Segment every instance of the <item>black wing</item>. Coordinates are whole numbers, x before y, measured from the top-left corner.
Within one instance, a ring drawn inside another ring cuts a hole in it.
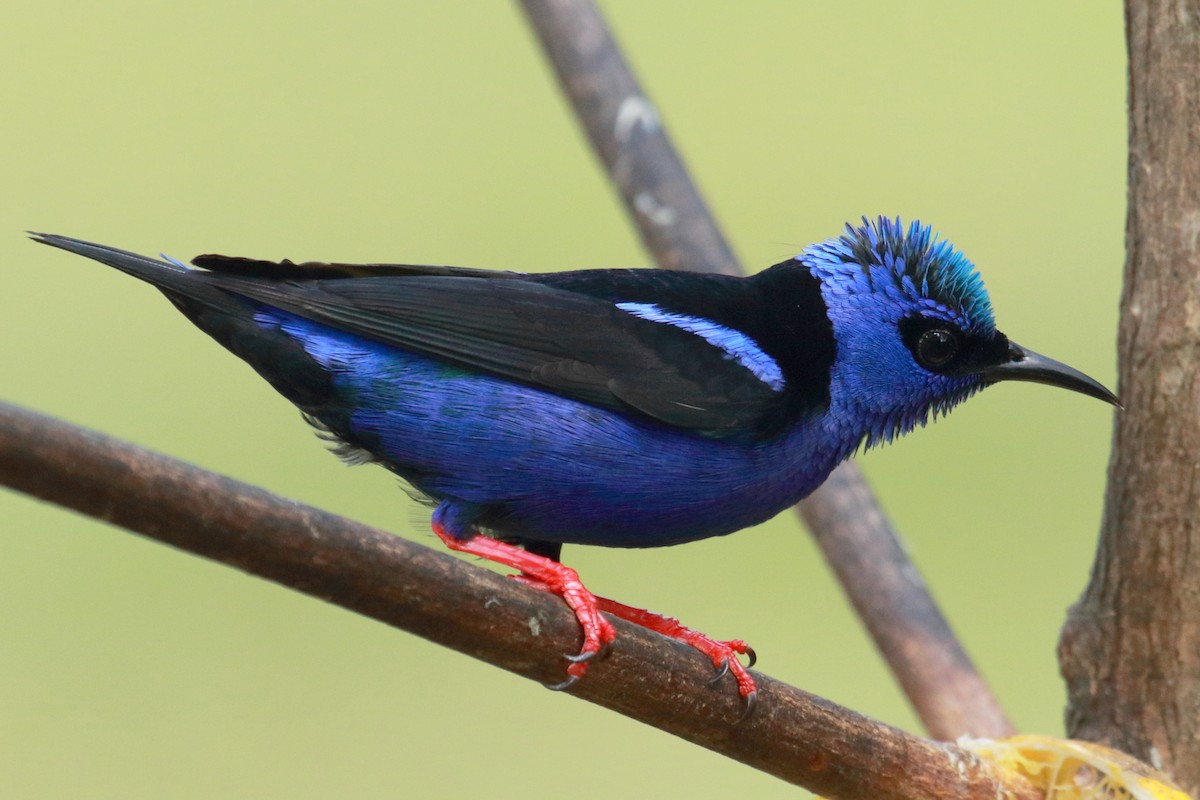
[[[779,383],[772,386],[721,346],[681,327],[639,317],[616,306],[619,297],[657,296],[652,285],[668,273],[651,270],[591,270],[579,272],[585,291],[572,290],[570,278],[447,267],[270,262],[207,255],[194,260],[220,288],[341,330],[611,409],[640,412],[662,422],[716,436],[763,429],[763,420],[776,416],[788,394]],[[744,300],[743,279],[675,272],[679,279],[704,285],[705,296],[724,289],[734,298]]]
[[[817,279],[792,259],[747,279],[657,270],[587,270],[539,275],[433,266],[271,262],[209,255],[195,259],[200,270],[81,240],[49,234],[31,234],[35,240],[100,261],[153,284],[172,297],[231,313],[233,296],[258,301],[335,328],[615,410],[640,413],[661,422],[714,436],[775,434],[791,420],[827,409],[836,343]]]

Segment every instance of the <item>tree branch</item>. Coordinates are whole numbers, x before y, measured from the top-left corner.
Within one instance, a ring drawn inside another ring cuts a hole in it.
[[[742,271],[671,143],[657,111],[637,81],[595,4],[589,0],[521,0],[521,5],[601,163],[605,166],[644,244],[660,268],[738,274]]]
[[[85,429],[0,402],[0,483],[99,518],[178,548],[249,572],[395,626],[528,678],[544,682],[560,680],[564,653],[577,650],[578,626],[572,614],[555,598],[443,553]],[[760,699],[754,714],[740,723],[741,702],[728,677],[714,688],[712,666],[687,646],[616,619],[619,637],[611,656],[597,663],[571,693],[831,798],[1039,798],[1032,786],[1012,775],[999,776],[988,763],[959,748],[918,738],[763,676],[758,676]]]
[[[931,736],[950,740],[961,734],[982,737],[1004,737],[1014,732],[1011,724],[951,630],[857,467],[848,463],[834,472],[819,491],[800,503],[798,509],[856,609]]]
[[[599,158],[609,172],[644,243],[659,267],[740,275],[742,271],[672,145],[655,108],[638,83],[592,0],[522,0],[521,4]],[[1005,736],[1014,729],[946,622],[857,467],[846,463],[798,509],[930,735],[949,740],[959,735]]]
[[[1101,539],[1090,583],[1069,617],[1060,642],[1060,661],[1069,690],[1068,729],[1072,736],[1108,744],[1170,771],[1187,791],[1200,792],[1200,601],[1200,413],[1200,165],[1200,0],[1128,0],[1126,7],[1129,66],[1130,123],[1127,252],[1119,334],[1119,389],[1126,409],[1117,416]]]

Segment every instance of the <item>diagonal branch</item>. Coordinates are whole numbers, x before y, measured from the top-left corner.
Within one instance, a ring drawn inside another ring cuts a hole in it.
[[[0,402],[0,483],[345,607],[534,680],[546,682],[560,679],[564,652],[575,652],[579,626],[564,605],[550,596],[440,552],[85,429]],[[611,657],[596,663],[572,693],[831,798],[1036,798],[1040,796],[1028,783],[1011,775],[997,775],[989,764],[956,747],[915,737],[760,675],[760,704],[750,718],[740,722],[740,700],[730,684],[712,686],[712,667],[687,646],[616,619],[619,637]]]
[[[963,733],[980,737],[1010,736],[1014,729],[947,623],[858,468],[849,462],[836,470],[819,490],[799,504],[798,509],[855,608],[931,736],[950,740]]]
[[[737,274],[742,271],[670,142],[656,111],[624,59],[601,14],[591,0],[522,0],[521,4],[599,158],[609,172],[644,243],[660,267]],[[1013,727],[949,627],[857,467],[844,463],[822,487],[798,506],[799,511],[931,736],[950,739],[964,733],[976,736],[1005,736]]]

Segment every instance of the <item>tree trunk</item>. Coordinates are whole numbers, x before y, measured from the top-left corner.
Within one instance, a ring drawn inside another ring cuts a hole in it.
[[[1193,794],[1200,790],[1200,0],[1126,0],[1130,129],[1127,249],[1119,337],[1119,393],[1126,409],[1117,416],[1101,539],[1089,586],[1070,614],[1060,645],[1060,661],[1068,686],[1067,726],[1071,736],[1109,744],[1165,769]]]

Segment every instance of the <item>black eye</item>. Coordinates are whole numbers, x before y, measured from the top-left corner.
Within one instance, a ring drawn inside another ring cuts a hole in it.
[[[953,322],[931,316],[912,315],[899,321],[898,331],[905,346],[911,354],[917,365],[932,372],[947,374],[957,374],[970,370],[970,365],[976,362],[980,355],[980,338],[976,335],[969,335]],[[1007,350],[1006,342],[1003,346]]]
[[[956,332],[945,328],[932,328],[921,333],[916,343],[915,356],[918,363],[923,367],[933,370],[946,365],[958,354],[960,347],[959,337]]]

